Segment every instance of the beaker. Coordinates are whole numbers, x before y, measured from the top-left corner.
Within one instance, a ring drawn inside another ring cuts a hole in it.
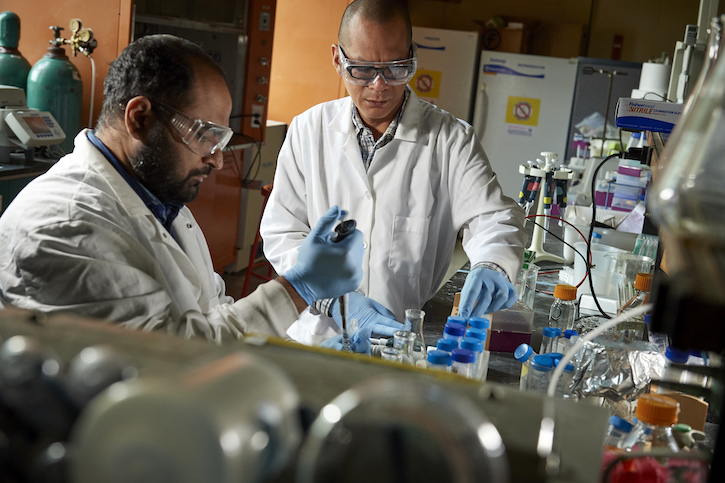
[[[426,346],[423,333],[423,324],[425,315],[425,311],[418,309],[406,309],[405,313],[406,323],[410,323],[410,331],[416,336],[412,350],[415,352],[421,352],[425,361],[426,355]]]
[[[388,361],[400,363],[402,362],[402,354],[400,350],[394,347],[385,347],[381,353],[381,358]]]
[[[409,331],[399,330],[394,332],[394,347],[400,351],[402,356],[402,362],[405,364],[414,364],[412,350],[416,336],[415,334]]]
[[[604,256],[610,260],[609,267],[611,273],[623,275],[625,279],[617,281],[626,289],[631,287],[627,293],[634,295],[633,287],[638,273],[652,273],[654,266],[654,262],[651,258],[641,255],[636,255],[632,253],[609,253]]]
[[[521,301],[526,304],[529,308],[534,309],[534,302],[537,279],[540,267],[532,263],[528,263],[520,270],[515,287]]]

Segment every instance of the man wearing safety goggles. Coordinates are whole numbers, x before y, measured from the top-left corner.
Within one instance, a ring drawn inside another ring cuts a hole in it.
[[[261,228],[266,256],[278,271],[293,265],[301,242],[329,203],[346,205],[364,236],[363,282],[349,297],[348,317],[374,333],[388,336],[403,327],[405,309],[419,308],[435,294],[449,266],[458,232],[463,229],[463,244],[472,266],[462,291],[460,310],[465,317],[487,313],[511,306],[518,297],[511,282],[520,268],[524,241],[522,209],[503,194],[478,139],[470,125],[419,99],[407,85],[418,68],[408,11],[395,0],[356,0],[347,7],[341,22],[337,42],[331,46],[333,66],[342,79],[350,97],[320,104],[293,119],[279,156],[273,192],[266,208]],[[340,311],[338,300],[319,300],[287,332],[298,341],[314,344],[339,333]]]
[[[104,101],[97,129],[82,131],[75,139],[75,150],[27,186],[0,217],[0,308],[7,304],[48,313],[67,312],[113,321],[130,328],[161,329],[188,337],[199,335],[216,342],[257,331],[282,337],[304,308],[320,298],[340,296],[357,288],[362,278],[362,235],[358,230],[336,244],[329,237],[342,212],[337,206],[328,209],[303,243],[296,262],[277,279],[262,285],[249,297],[236,301],[226,295],[223,279],[215,273],[205,238],[186,204],[196,198],[202,181],[214,170],[223,167],[222,151],[234,133],[227,125],[233,103],[221,68],[195,44],[167,34],[144,37],[129,45],[112,64],[104,84]]]

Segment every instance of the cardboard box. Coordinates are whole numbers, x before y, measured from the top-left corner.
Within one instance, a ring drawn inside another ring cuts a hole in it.
[[[678,120],[684,108],[684,104],[658,101],[652,101],[640,99],[620,98],[617,105],[616,114],[616,126],[625,129],[643,131],[662,132],[667,133],[671,132]]]

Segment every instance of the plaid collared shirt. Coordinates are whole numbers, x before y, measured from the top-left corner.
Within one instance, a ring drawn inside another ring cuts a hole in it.
[[[386,145],[394,138],[396,131],[405,109],[410,94],[408,86],[406,86],[403,103],[395,117],[391,122],[382,136],[376,142],[369,127],[365,125],[355,105],[352,106],[352,118],[356,131],[363,161],[366,172],[368,171],[376,150]]]

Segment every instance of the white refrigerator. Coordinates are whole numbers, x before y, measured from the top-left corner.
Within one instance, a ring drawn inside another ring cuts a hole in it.
[[[551,151],[559,154],[559,162],[564,161],[577,73],[577,58],[570,59],[488,51],[481,51],[478,73],[478,81],[473,118],[473,126],[480,139],[505,195],[517,200],[523,181],[523,175],[519,173],[519,166],[530,160],[535,161],[543,151]]]
[[[414,77],[409,84],[419,97],[435,105],[461,119],[471,122],[478,58],[478,33],[474,31],[462,31],[413,27],[413,40],[417,47],[418,69]]]

